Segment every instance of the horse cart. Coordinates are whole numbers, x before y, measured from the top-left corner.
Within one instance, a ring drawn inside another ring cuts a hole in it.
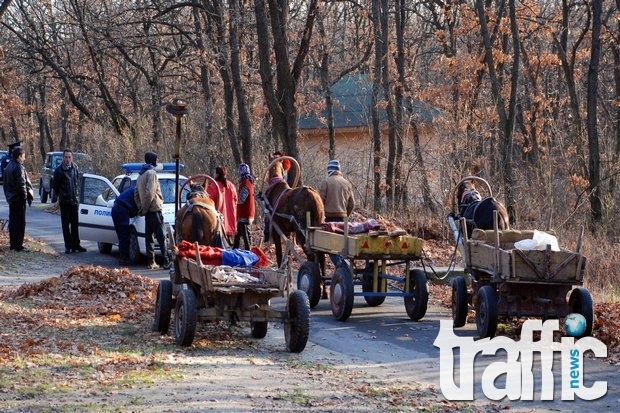
[[[571,313],[579,313],[585,317],[586,327],[583,336],[591,334],[593,322],[593,301],[587,289],[582,287],[586,261],[581,252],[583,227],[580,232],[575,251],[560,249],[553,234],[534,230],[499,229],[498,211],[489,211],[492,215],[492,228],[477,224],[476,217],[469,213],[486,200],[494,199],[490,186],[486,180],[475,176],[469,176],[460,180],[453,193],[452,211],[448,216],[448,221],[463,259],[466,277],[458,276],[452,280],[452,312],[454,328],[466,325],[469,304],[475,309],[475,318],[478,335],[482,338],[495,336],[499,317],[540,317],[544,319],[564,317]],[[488,197],[484,199],[479,199],[467,206],[458,205],[464,197],[457,193],[463,185],[476,182],[482,184]]]
[[[172,252],[174,260],[174,269],[169,280],[161,280],[158,286],[155,310],[154,330],[164,334],[168,332],[174,307],[174,329],[176,343],[181,346],[189,346],[193,342],[198,321],[212,322],[227,321],[233,324],[240,322],[250,322],[252,337],[260,339],[266,337],[269,321],[281,321],[284,325],[284,332],[287,349],[291,352],[302,352],[308,341],[310,322],[310,310],[307,295],[302,291],[292,291],[292,271],[288,268],[280,269],[218,265],[205,265],[202,253],[209,251],[208,242],[192,243],[182,240],[178,245],[173,241]],[[283,297],[285,302],[279,307],[272,305],[271,298]],[[176,240],[173,234],[169,234],[170,240]]]
[[[343,226],[343,233],[328,231],[318,227],[308,227],[307,242],[310,248],[317,253],[337,255],[340,259],[331,278],[321,275],[318,265],[312,261],[307,261],[300,266],[298,273],[298,288],[304,290],[308,295],[311,308],[317,305],[321,297],[321,285],[329,285],[329,296],[333,319],[345,322],[351,315],[355,296],[363,296],[367,304],[373,307],[381,305],[389,295],[403,297],[406,311],[411,320],[418,321],[426,314],[428,299],[428,294],[426,273],[421,268],[413,268],[412,261],[421,259],[423,243],[422,239],[399,232],[391,234],[377,232],[349,233],[349,224],[345,222]],[[402,270],[405,274],[397,275]]]

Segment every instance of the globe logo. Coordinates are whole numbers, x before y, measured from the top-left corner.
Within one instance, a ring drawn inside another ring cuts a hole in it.
[[[563,325],[566,332],[569,336],[576,337],[581,336],[585,332],[586,328],[586,321],[585,317],[581,314],[577,313],[571,313],[565,317]]]

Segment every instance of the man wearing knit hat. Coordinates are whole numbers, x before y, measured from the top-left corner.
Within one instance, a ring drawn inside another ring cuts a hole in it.
[[[340,170],[340,164],[338,160],[330,160],[327,165],[327,176],[322,182],[319,188],[319,193],[324,203],[326,222],[343,222],[345,217],[349,216],[354,208],[355,202],[353,192],[352,185],[342,174]]]
[[[155,262],[154,239],[157,238],[163,260],[164,268],[169,269],[171,265],[167,250],[163,212],[163,196],[155,168],[157,165],[157,154],[153,152],[147,152],[145,155],[145,163],[142,167],[136,182],[136,188],[134,194],[134,199],[138,209],[138,215],[145,216],[145,237],[147,261],[147,267],[150,269],[158,269],[159,265]]]
[[[349,216],[353,210],[355,203],[352,185],[342,174],[340,170],[340,164],[338,160],[333,159],[328,162],[327,167],[327,176],[320,185],[319,189],[319,193],[323,201],[325,210],[325,222],[343,222],[345,218]],[[334,264],[338,266],[342,261],[339,256],[332,254],[330,256]]]

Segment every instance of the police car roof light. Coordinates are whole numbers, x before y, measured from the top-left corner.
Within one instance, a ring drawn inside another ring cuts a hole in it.
[[[143,163],[125,163],[120,166],[127,173],[138,172],[142,169]],[[176,169],[176,164],[171,162],[166,163],[158,163],[155,169],[158,172],[174,172]],[[183,170],[184,164],[180,163],[179,166],[179,170]]]

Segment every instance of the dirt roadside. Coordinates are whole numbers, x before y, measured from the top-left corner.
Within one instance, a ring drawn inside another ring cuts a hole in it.
[[[112,270],[99,267],[74,267],[77,258],[60,254],[40,242],[28,239],[29,254],[8,251],[5,230],[0,236],[0,311],[3,321],[0,327],[0,409],[4,412],[97,412],[300,411],[332,412],[427,411],[439,412],[468,411],[492,412],[507,408],[499,404],[474,404],[447,402],[435,386],[415,380],[416,361],[409,366],[372,363],[334,352],[311,341],[303,352],[296,354],[286,353],[282,328],[277,322],[270,325],[266,339],[251,340],[248,326],[199,325],[194,344],[188,348],[177,347],[171,336],[160,336],[150,330],[156,282],[125,270]],[[105,289],[97,290],[97,279],[105,279]]]

